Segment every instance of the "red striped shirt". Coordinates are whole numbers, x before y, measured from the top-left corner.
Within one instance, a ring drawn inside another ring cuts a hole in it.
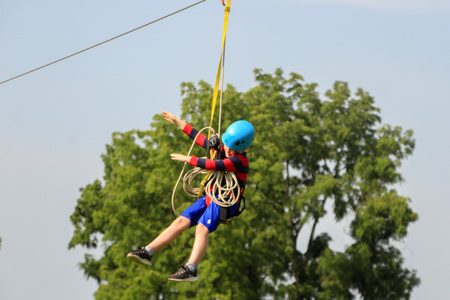
[[[249,169],[249,163],[245,151],[244,153],[236,154],[230,157],[223,159],[214,160],[203,158],[196,157],[195,155],[192,156],[189,162],[190,165],[202,168],[207,170],[214,171],[221,171],[234,172],[238,180],[239,186],[241,190],[241,195],[244,195],[245,186]],[[187,123],[183,130],[187,135],[193,139],[198,135],[198,131]],[[206,149],[208,141],[206,137],[203,134],[199,134],[195,142],[199,145]],[[207,205],[211,204],[210,203],[211,199],[207,199]],[[224,151],[223,145],[220,150],[220,152]]]

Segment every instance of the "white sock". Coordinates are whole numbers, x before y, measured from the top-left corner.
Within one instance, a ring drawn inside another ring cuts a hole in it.
[[[150,256],[152,256],[154,253],[154,251],[151,247],[147,246],[145,248]]]

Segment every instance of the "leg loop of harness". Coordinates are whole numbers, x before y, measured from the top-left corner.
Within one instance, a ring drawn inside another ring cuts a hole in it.
[[[245,197],[241,195],[240,201],[236,210],[234,214],[232,216],[230,212],[230,207],[220,207],[220,211],[219,220],[221,224],[230,225],[231,225],[234,218],[242,214],[242,213],[245,209]]]

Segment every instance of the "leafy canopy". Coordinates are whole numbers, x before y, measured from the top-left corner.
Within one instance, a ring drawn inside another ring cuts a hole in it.
[[[88,253],[80,266],[86,276],[97,280],[99,287],[95,295],[96,299],[259,299],[267,295],[277,299],[351,299],[358,295],[366,299],[406,299],[420,282],[415,271],[405,268],[401,252],[393,245],[407,236],[407,227],[419,217],[409,207],[410,199],[401,196],[391,187],[403,181],[399,169],[402,161],[412,154],[415,142],[411,131],[381,123],[380,110],[374,106],[374,98],[360,88],[353,95],[347,83],[338,81],[320,98],[316,83],[305,83],[300,74],[292,73],[286,79],[281,69],[276,69],[273,75],[254,70],[256,86],[242,94],[231,85],[227,85],[223,98],[222,129],[239,119],[246,119],[254,125],[256,132],[254,143],[249,149],[250,171],[246,190],[247,210],[229,226],[222,226],[211,236],[207,252],[199,267],[200,281],[181,285],[165,279],[187,261],[193,243],[194,230],[185,231],[170,246],[155,254],[152,268],[130,263],[125,257],[128,252],[146,244],[174,220],[170,200],[172,190],[182,165],[169,159],[169,153],[186,153],[192,142],[179,129],[155,114],[150,130],[135,130],[114,134],[102,157],[104,164],[104,177],[84,187],[71,219],[75,229],[69,248],[79,245],[88,249],[102,247],[103,255],[98,259]],[[183,82],[181,89],[183,100],[181,117],[199,130],[209,124],[212,89],[211,84],[201,81],[197,85]],[[343,250],[330,248],[332,236],[326,232],[317,232],[317,225],[328,216],[333,216],[337,223],[345,218],[350,220],[347,230],[353,242]],[[176,195],[177,211],[186,208],[193,200],[179,190]],[[197,149],[195,155],[204,156],[202,149]],[[300,248],[300,243],[307,244],[306,249]],[[214,127],[218,127],[216,115]]]

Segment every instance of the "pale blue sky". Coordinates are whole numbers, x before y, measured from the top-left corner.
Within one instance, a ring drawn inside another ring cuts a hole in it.
[[[79,188],[103,176],[103,167],[100,157],[113,132],[148,128],[151,118],[164,109],[180,113],[180,82],[204,80],[213,84],[219,58],[223,17],[221,0],[209,0],[196,7],[85,53],[0,86],[0,236],[4,239],[0,255],[0,300],[36,299],[41,300],[66,300],[91,299],[97,287],[94,281],[86,281],[76,264],[82,260],[84,249],[66,250],[74,229],[69,220],[79,196]],[[448,0],[324,0],[320,1],[294,0],[232,0],[226,54],[225,80],[244,92],[254,85],[252,69],[259,68],[271,73],[277,68],[303,75],[307,82],[317,82],[322,93],[337,80],[348,81],[354,92],[359,86],[373,95],[384,122],[414,130],[417,143],[415,152],[401,167],[406,182],[397,188],[401,194],[412,199],[412,207],[419,215],[419,221],[409,227],[409,236],[399,247],[404,252],[406,266],[417,270],[422,283],[414,292],[412,299],[445,299],[450,295],[449,220],[450,205],[447,185],[450,162],[448,158],[450,123],[450,6]],[[0,82],[149,22],[194,2],[183,0],[161,1],[110,1],[2,0],[0,4]],[[332,230],[323,224],[323,230]]]

